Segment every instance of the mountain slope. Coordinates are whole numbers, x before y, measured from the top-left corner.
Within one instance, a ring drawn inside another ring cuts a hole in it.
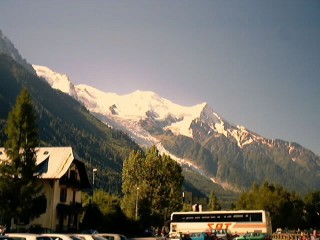
[[[208,104],[204,103],[190,107],[180,106],[160,97],[157,93],[137,91],[131,94],[121,96],[113,93],[105,93],[86,85],[74,86],[66,75],[57,73],[45,67],[35,66],[36,73],[44,79],[36,77],[34,69],[23,59],[10,41],[0,33],[0,52],[6,53],[0,55],[0,75],[1,79],[0,100],[0,127],[3,128],[8,114],[23,86],[28,88],[34,100],[39,116],[40,135],[42,143],[48,146],[56,146],[71,145],[86,160],[90,175],[92,167],[99,168],[97,185],[111,192],[120,192],[122,162],[132,149],[138,149],[136,142],[142,147],[156,145],[161,152],[169,154],[183,166],[186,179],[185,188],[208,196],[211,191],[219,192],[220,196],[231,194],[224,189],[230,189],[236,193],[245,190],[255,182],[260,183],[267,181],[278,184],[301,193],[320,188],[320,160],[318,156],[298,144],[284,141],[267,139],[241,126],[232,125],[212,110]],[[0,140],[2,145],[5,139],[4,131],[0,131]]]
[[[112,193],[120,193],[121,189],[121,177],[122,163],[132,149],[138,150],[140,147],[121,131],[109,127],[99,121],[94,117],[81,105],[76,101],[77,97],[74,93],[74,87],[66,75],[56,73],[45,67],[38,66],[40,69],[38,73],[41,77],[45,76],[46,80],[37,78],[34,70],[29,63],[21,57],[18,51],[9,40],[5,36],[1,35],[0,44],[0,76],[1,80],[0,97],[0,128],[3,129],[9,112],[14,104],[16,97],[20,92],[22,87],[28,87],[39,115],[39,131],[42,145],[47,146],[72,146],[83,159],[86,163],[89,176],[92,176],[92,168],[98,168],[98,173],[96,176],[95,186]],[[185,190],[194,192],[198,195],[208,195],[211,191],[215,191],[219,195],[229,200],[224,202],[228,204],[234,200],[235,196],[232,192],[226,191],[216,184],[201,184],[201,190],[187,179],[185,181]],[[194,179],[206,179],[201,175],[196,176],[191,171],[187,178]],[[3,145],[5,138],[4,131],[0,131],[0,144]],[[73,96],[73,100],[69,95]],[[118,125],[114,121],[113,124]],[[64,94],[65,91],[68,95]]]
[[[39,115],[39,132],[42,146],[72,146],[75,150],[86,162],[91,177],[91,168],[98,168],[97,187],[102,187],[111,192],[120,192],[122,162],[129,154],[132,149],[139,149],[138,145],[131,140],[127,135],[119,131],[114,130],[103,124],[94,117],[78,102],[69,96],[59,91],[52,89],[48,83],[27,71],[24,67],[15,62],[12,58],[4,54],[0,54],[0,77],[1,81],[0,96],[0,126],[2,130],[9,112],[14,104],[17,96],[23,87],[28,88],[37,112]],[[0,141],[0,145],[4,145],[5,137],[1,130]]]
[[[40,77],[43,77],[50,85],[53,89],[56,89],[68,94],[69,95],[76,99],[78,99],[76,97],[77,95],[75,91],[74,86],[69,80],[68,76],[65,74],[60,74],[53,71],[46,67],[34,65],[32,67],[37,70],[36,74]]]
[[[0,31],[0,53],[3,53],[9,56],[26,69],[31,73],[35,75],[36,75],[35,71],[31,65],[24,59],[23,59],[18,51],[9,39],[3,34],[1,30]]]
[[[108,125],[126,132],[142,147],[156,144],[159,150],[170,155],[184,166],[190,168],[224,187],[238,192],[247,189],[255,182],[260,183],[267,181],[277,184],[281,184],[285,187],[305,194],[308,190],[320,189],[320,158],[310,151],[297,144],[280,140],[267,139],[241,126],[235,126],[229,123],[212,110],[208,104],[204,103],[189,107],[180,106],[152,92],[137,91],[130,94],[120,96],[114,93],[106,93],[86,85],[74,86],[77,98],[95,116]],[[40,67],[34,66],[37,73]],[[42,77],[47,78],[45,72]]]

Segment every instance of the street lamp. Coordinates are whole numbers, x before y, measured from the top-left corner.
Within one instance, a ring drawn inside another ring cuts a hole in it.
[[[97,168],[93,168],[92,173],[92,183],[94,189],[95,177],[95,173],[97,172]]]
[[[136,203],[135,214],[135,218],[137,221],[138,217],[138,206],[139,192],[139,187],[137,187]]]
[[[90,200],[90,215],[89,215],[90,217],[91,227],[93,227],[94,221],[92,213],[94,197],[94,190],[95,178],[95,174],[98,170],[97,168],[93,168],[92,171],[92,198]]]

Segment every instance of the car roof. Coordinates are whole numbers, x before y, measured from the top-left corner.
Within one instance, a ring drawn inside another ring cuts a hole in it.
[[[43,236],[39,234],[31,233],[6,233],[7,236],[14,238],[24,238],[28,240],[29,239],[41,239],[39,238],[51,240],[51,238],[47,236]]]
[[[120,239],[123,240],[128,238],[125,235],[117,233],[98,233],[93,235],[103,237],[109,239],[111,237],[116,239]]]
[[[71,236],[67,234],[57,233],[43,233],[45,234],[41,234],[41,236],[47,236],[52,238],[53,237],[57,237],[67,240],[67,239],[70,240],[73,238]]]
[[[48,235],[52,236],[50,235],[59,236],[69,236],[69,234],[59,233],[43,233],[40,235],[45,236],[50,236]]]
[[[73,233],[68,235],[82,236],[91,236],[94,234],[84,233]]]
[[[17,235],[22,236],[40,236],[40,234],[32,233],[4,233],[9,236],[10,235],[15,236],[19,236]]]
[[[115,236],[125,236],[123,234],[115,233],[97,233],[93,235],[102,235]]]
[[[9,240],[13,240],[13,238],[9,236],[4,235],[0,235],[0,239],[4,239],[2,240],[6,239]]]
[[[74,234],[70,234],[74,236],[80,236],[78,237],[93,239],[93,234],[85,233],[72,233]]]

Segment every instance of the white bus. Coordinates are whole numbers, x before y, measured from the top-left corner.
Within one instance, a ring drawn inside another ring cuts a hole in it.
[[[174,212],[171,214],[170,231],[170,236],[174,236],[180,233],[205,232],[212,232],[215,230],[227,230],[229,233],[241,235],[250,232],[258,232],[263,233],[272,234],[272,227],[271,222],[270,215],[267,211],[261,210],[237,210],[233,211],[213,211],[191,212]]]

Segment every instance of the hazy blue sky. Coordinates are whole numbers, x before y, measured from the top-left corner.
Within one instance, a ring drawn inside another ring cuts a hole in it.
[[[267,138],[276,138],[296,142],[320,155],[320,1],[268,0],[209,0],[126,0],[67,0],[47,0],[31,1],[11,0],[0,2],[0,29],[12,42],[29,63],[43,65],[61,73],[66,73],[74,84],[88,84],[104,91],[125,94],[138,90],[150,90],[178,104],[189,106],[206,101],[217,113],[231,123],[243,125],[249,129]]]

